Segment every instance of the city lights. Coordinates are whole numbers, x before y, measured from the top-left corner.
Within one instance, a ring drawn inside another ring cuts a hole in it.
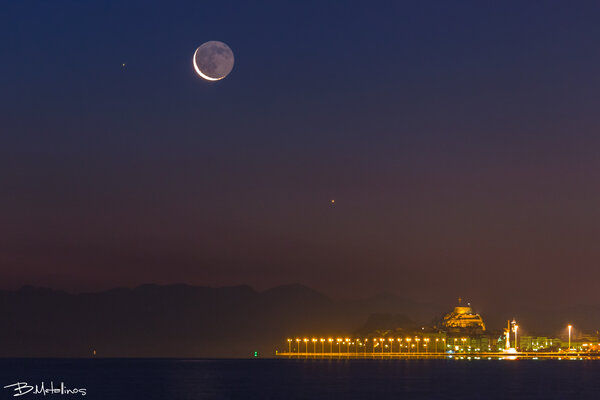
[[[404,332],[405,337],[397,336],[398,331],[377,331],[377,335],[355,336],[351,335],[322,337],[317,336],[290,338],[285,339],[286,346],[277,350],[275,355],[302,358],[382,358],[386,359],[403,358],[407,359],[424,358],[449,358],[473,360],[480,359],[504,359],[508,360],[553,358],[560,359],[581,359],[600,358],[600,346],[597,333],[586,334],[578,331],[574,338],[573,325],[569,324],[561,337],[539,336],[528,336],[527,326],[523,329],[515,320],[508,320],[505,328],[492,331],[484,331],[480,329],[483,320],[481,316],[474,317],[469,305],[456,307],[455,312],[451,316],[460,322],[452,321],[450,325],[464,324],[462,328],[439,329],[421,327],[413,332]],[[469,326],[477,328],[469,330]],[[564,353],[570,353],[567,358]]]

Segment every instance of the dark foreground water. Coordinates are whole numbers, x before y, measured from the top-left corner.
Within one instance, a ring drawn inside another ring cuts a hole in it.
[[[314,360],[177,360],[109,359],[76,360],[52,359],[0,359],[1,398],[22,399],[141,399],[145,400],[198,399],[511,399],[600,399],[600,361],[520,360],[516,361],[496,360]],[[18,382],[26,382],[31,386],[44,384],[44,388],[49,388],[51,380],[57,388],[62,380],[67,389],[85,389],[86,394],[36,394],[32,391],[19,397],[12,397],[16,392],[13,387],[7,389],[2,387]]]

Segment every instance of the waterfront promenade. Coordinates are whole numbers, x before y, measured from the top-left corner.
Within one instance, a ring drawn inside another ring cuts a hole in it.
[[[600,354],[596,352],[566,351],[559,352],[456,352],[452,353],[436,352],[403,353],[383,352],[340,352],[326,353],[315,352],[276,352],[277,358],[315,359],[417,359],[446,359],[450,358],[457,359],[507,359],[511,360],[518,359],[553,359],[580,360],[600,359]]]

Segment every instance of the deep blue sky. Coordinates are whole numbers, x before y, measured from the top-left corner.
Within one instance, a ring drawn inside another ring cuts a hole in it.
[[[600,188],[598,184],[600,144],[600,6],[597,2],[447,1],[401,2],[302,2],[9,1],[0,7],[0,131],[0,263],[4,288],[30,284],[76,289],[94,289],[151,282],[226,285],[245,283],[261,288],[298,281],[340,297],[392,291],[416,298],[448,301],[458,296],[489,305],[507,296],[503,283],[511,281],[511,298],[542,304],[557,302],[592,302],[600,273]],[[221,82],[206,83],[194,73],[191,61],[195,48],[207,40],[224,40],[237,57],[232,73]]]

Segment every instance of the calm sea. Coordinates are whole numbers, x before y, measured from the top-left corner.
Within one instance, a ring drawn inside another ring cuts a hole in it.
[[[2,390],[0,398],[35,399],[138,399],[142,400],[203,399],[494,399],[600,399],[600,361],[532,360],[336,360],[276,360],[262,359],[240,360],[182,360],[114,359],[68,360],[61,359],[2,359],[0,363],[1,387],[18,382],[26,382],[31,386],[44,384],[44,388],[49,388],[51,380],[56,388],[62,381],[67,389],[85,389],[86,394],[36,394],[32,391],[19,397],[13,397],[14,387]]]

